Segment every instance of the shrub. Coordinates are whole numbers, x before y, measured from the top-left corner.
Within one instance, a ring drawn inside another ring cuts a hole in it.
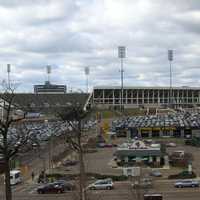
[[[65,175],[57,173],[52,173],[54,174],[46,174],[46,177],[49,179],[60,179],[64,177]]]

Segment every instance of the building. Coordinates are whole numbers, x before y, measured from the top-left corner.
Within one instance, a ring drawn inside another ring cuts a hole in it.
[[[168,107],[171,103],[175,107],[191,107],[200,105],[200,87],[173,87],[172,94],[170,98],[170,87],[124,87],[123,94],[123,104],[124,108],[147,107]],[[116,108],[120,106],[121,102],[121,87],[101,86],[103,87],[94,87],[92,92],[88,100],[87,105],[94,106],[101,108]]]
[[[37,94],[65,94],[67,90],[67,89],[66,85],[58,85],[52,84],[48,81],[46,81],[44,85],[34,85],[34,93]]]
[[[134,166],[144,164],[144,165],[159,166],[164,164],[164,160],[165,152],[162,152],[160,143],[155,145],[155,146],[148,145],[143,142],[144,141],[139,140],[135,140],[129,143],[124,143],[118,147],[114,155],[116,157],[118,165],[125,166]]]

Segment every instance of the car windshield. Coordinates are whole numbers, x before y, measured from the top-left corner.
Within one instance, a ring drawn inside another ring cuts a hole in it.
[[[95,185],[103,184],[102,183],[104,182],[101,180],[97,181],[96,180]]]

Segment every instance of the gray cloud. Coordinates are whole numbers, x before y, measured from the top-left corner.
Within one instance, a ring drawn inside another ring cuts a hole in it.
[[[20,83],[18,90],[27,91],[32,91],[32,84],[42,83],[46,79],[45,66],[48,64],[52,65],[52,69],[51,81],[55,83],[67,84],[70,87],[85,90],[85,82],[84,67],[89,65],[91,69],[90,78],[90,82],[91,86],[98,85],[120,85],[120,63],[117,57],[117,46],[124,45],[127,47],[127,57],[124,61],[125,77],[125,85],[142,85],[146,86],[159,85],[169,85],[169,64],[167,58],[167,49],[174,49],[173,76],[173,84],[179,86],[183,85],[196,86],[200,83],[198,79],[200,46],[199,38],[200,6],[198,0],[176,0],[172,1],[158,0],[154,1],[144,0],[120,0],[116,1],[112,0],[102,0],[98,1],[92,0],[62,0],[58,1],[50,0],[12,0],[0,1],[0,29],[1,33],[0,38],[0,81],[6,78],[6,63],[12,63],[12,79]]]

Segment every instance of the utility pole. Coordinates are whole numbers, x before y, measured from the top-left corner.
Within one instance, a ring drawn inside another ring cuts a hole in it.
[[[119,46],[118,49],[118,58],[120,58],[121,64],[120,72],[121,74],[121,93],[120,98],[121,96],[120,101],[120,109],[122,113],[123,110],[123,98],[124,82],[124,73],[123,64],[123,60],[126,56],[126,47],[124,46]]]
[[[172,86],[172,68],[173,54],[173,50],[168,50],[168,59],[170,67],[170,91],[169,100],[169,104],[172,109],[173,106],[173,100],[172,95],[173,91]]]

